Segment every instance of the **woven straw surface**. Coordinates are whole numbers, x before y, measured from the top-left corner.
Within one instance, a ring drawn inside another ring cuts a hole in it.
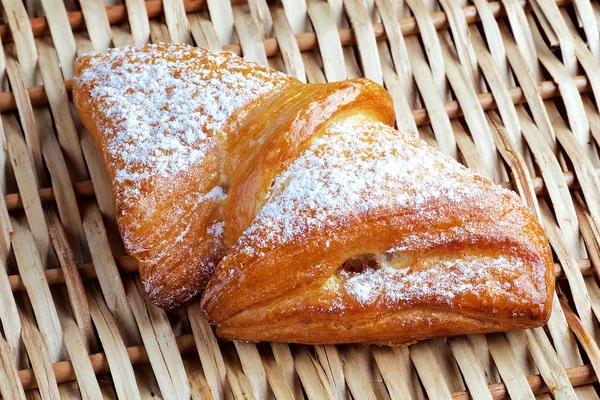
[[[598,146],[600,142],[600,5],[594,0],[505,0],[498,2],[455,0],[185,0],[78,0],[1,0],[3,20],[0,26],[0,138],[0,184],[5,195],[0,197],[0,391],[5,399],[110,398],[205,398],[414,399],[567,398],[598,399],[600,290],[600,191]],[[558,291],[548,326],[528,331],[438,339],[398,348],[357,345],[315,346],[218,342],[196,304],[183,311],[166,313],[149,304],[141,290],[136,263],[124,254],[115,224],[114,208],[102,162],[70,101],[75,56],[94,50],[150,42],[185,42],[215,50],[225,48],[309,82],[323,82],[365,76],[384,85],[394,97],[398,128],[418,135],[476,171],[518,192],[542,221],[555,254]]]

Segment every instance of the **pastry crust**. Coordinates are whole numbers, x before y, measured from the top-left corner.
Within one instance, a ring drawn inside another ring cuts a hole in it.
[[[544,325],[550,314],[554,285],[552,254],[541,226],[516,195],[473,173],[415,137],[393,130],[394,110],[390,96],[380,85],[364,79],[324,84],[305,84],[272,70],[244,61],[231,53],[213,53],[183,45],[150,45],[85,56],[77,61],[74,100],[83,121],[101,150],[116,201],[117,220],[127,251],[139,260],[141,274],[149,299],[163,308],[176,308],[191,302],[206,287],[200,304],[220,336],[227,339],[311,343],[350,343],[405,344],[432,337],[528,328]]]
[[[268,200],[230,251],[220,263],[202,298],[202,306],[220,337],[253,341],[278,341],[320,344],[349,343],[405,344],[432,337],[530,328],[544,325],[550,314],[554,281],[552,256],[542,228],[516,195],[471,172],[417,138],[396,131],[369,114],[350,112],[339,116],[317,132],[310,145],[269,187]],[[347,266],[362,259],[358,269]]]
[[[118,225],[127,252],[138,259],[145,290],[151,300],[158,306],[169,309],[184,306],[200,294],[224,253],[221,205],[227,194],[226,181],[222,175],[223,148],[227,138],[224,126],[249,104],[260,98],[265,100],[282,88],[297,81],[271,69],[244,61],[231,52],[215,53],[185,45],[160,44],[112,49],[100,54],[93,53],[77,59],[74,99],[79,115],[100,149],[115,198]]]

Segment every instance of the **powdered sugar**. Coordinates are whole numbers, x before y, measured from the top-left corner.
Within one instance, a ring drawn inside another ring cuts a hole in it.
[[[215,222],[211,225],[209,226],[207,230],[210,235],[214,238],[221,238],[223,235],[224,231],[225,223],[221,221],[222,222]]]
[[[474,296],[482,302],[482,298],[501,298],[530,295],[536,291],[528,290],[528,282],[516,282],[522,274],[523,263],[519,258],[499,256],[495,257],[477,255],[451,259],[427,259],[409,267],[395,268],[384,262],[379,269],[367,269],[360,273],[340,272],[343,288],[351,296],[362,306],[371,305],[378,301],[395,304],[409,302],[436,301],[451,305],[459,296]]]
[[[226,199],[227,195],[223,189],[223,188],[219,186],[215,186],[213,189],[204,195],[202,195],[198,198],[198,202],[201,202],[210,200],[221,201]]]
[[[342,228],[347,222],[374,212],[383,213],[400,208],[420,209],[433,200],[438,200],[448,203],[459,203],[466,199],[483,198],[484,192],[464,184],[464,179],[470,179],[474,174],[453,160],[442,155],[418,139],[378,122],[366,121],[357,116],[332,125],[325,134],[314,139],[309,148],[292,163],[290,167],[275,180],[269,199],[240,241],[247,245],[246,252],[253,253],[295,240],[299,237],[329,228]],[[424,218],[436,219],[436,211],[429,209]],[[482,206],[487,202],[481,201]]]
[[[77,79],[80,86],[88,86],[91,100],[102,104],[101,113],[116,128],[105,132],[106,152],[120,163],[114,177],[115,184],[123,186],[123,201],[133,200],[142,194],[139,190],[147,180],[177,175],[204,161],[208,153],[224,140],[223,127],[234,112],[255,99],[269,92],[290,78],[278,72],[245,61],[231,53],[213,53],[203,49],[182,45],[148,45],[141,48],[123,47],[92,55],[89,68],[85,69]]]
[[[186,227],[179,235],[175,240],[176,243],[179,243],[183,241],[185,237],[188,233],[191,225],[188,223],[186,226]]]

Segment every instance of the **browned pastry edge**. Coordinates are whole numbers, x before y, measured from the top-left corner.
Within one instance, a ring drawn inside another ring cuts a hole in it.
[[[500,318],[473,312],[463,312],[436,307],[428,306],[383,314],[366,313],[351,319],[340,319],[333,315],[323,322],[304,321],[300,323],[294,318],[281,318],[275,323],[264,324],[258,323],[247,325],[241,330],[239,324],[226,322],[217,326],[217,336],[230,340],[243,340],[253,342],[288,342],[317,345],[323,344],[364,343],[395,346],[409,345],[421,340],[467,334],[502,332],[540,327],[547,323],[550,313],[545,314],[543,318],[535,319],[525,318],[519,319],[508,317]]]

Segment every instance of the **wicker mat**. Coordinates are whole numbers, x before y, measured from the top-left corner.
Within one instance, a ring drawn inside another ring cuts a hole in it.
[[[104,0],[1,0],[0,95],[2,149],[0,153],[0,250],[0,391],[5,399],[112,398],[205,398],[414,399],[569,398],[598,399],[600,290],[600,191],[598,146],[600,142],[600,4],[595,0],[505,0],[496,3],[483,0],[179,0]],[[135,261],[125,254],[117,232],[110,188],[99,154],[70,101],[74,59],[89,51],[150,42],[185,42],[214,50],[226,49],[309,82],[324,82],[364,76],[384,85],[394,98],[398,129],[421,137],[470,168],[519,193],[543,223],[555,254],[558,288],[549,325],[535,330],[439,339],[397,348],[360,345],[318,346],[218,342],[197,304],[178,312],[165,312],[152,306],[143,295]]]

